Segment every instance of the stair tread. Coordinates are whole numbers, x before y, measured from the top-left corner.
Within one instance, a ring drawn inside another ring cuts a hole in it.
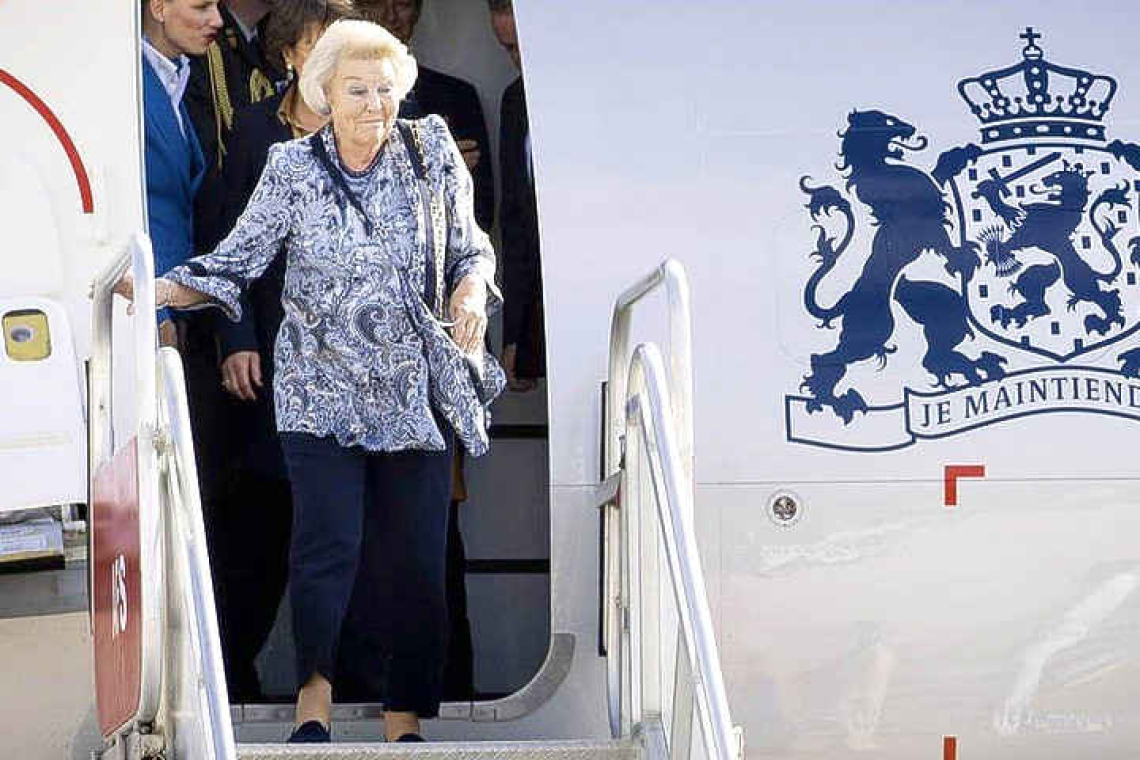
[[[412,756],[426,760],[460,760],[465,757],[484,759],[500,757],[523,758],[530,760],[583,760],[602,757],[614,759],[634,760],[640,755],[639,746],[631,741],[613,740],[585,740],[551,741],[527,741],[433,742],[414,744],[347,742],[322,745],[257,744],[247,743],[237,744],[237,755],[243,760],[259,760],[273,758],[333,758],[340,760]]]

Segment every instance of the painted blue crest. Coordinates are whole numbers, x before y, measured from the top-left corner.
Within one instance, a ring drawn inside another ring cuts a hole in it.
[[[816,267],[806,281],[803,304],[822,330],[840,330],[831,350],[812,354],[801,392],[785,399],[788,440],[853,451],[885,451],[1033,414],[1061,411],[1087,411],[1140,419],[1140,382],[1140,347],[1115,355],[1112,368],[1065,365],[1069,361],[1126,340],[1140,330],[1140,146],[1107,139],[1105,119],[1118,87],[1114,78],[1047,62],[1038,33],[1029,27],[1019,63],[959,81],[957,90],[980,123],[982,147],[972,143],[942,152],[929,171],[908,161],[926,149],[929,141],[900,116],[875,110],[852,110],[839,134],[843,189],[801,178],[814,234]],[[922,388],[912,388],[900,377],[898,403],[871,405],[847,377],[852,366],[873,360],[888,378],[897,318],[904,316],[921,328],[926,348],[920,363],[929,376]],[[816,291],[851,246],[860,223],[873,227],[871,246],[857,280],[833,305],[820,304]],[[911,265],[929,253],[940,258],[945,274],[937,279]]]
[[[1059,66],[1045,60],[1044,51],[1036,43],[1042,36],[1030,27],[1020,37],[1028,42],[1022,52],[1022,61],[1011,66],[962,80],[958,85],[958,91],[976,117],[981,121],[983,143],[1029,137],[1078,137],[1104,141],[1104,119],[1117,89],[1117,83],[1113,78],[1074,68]]]

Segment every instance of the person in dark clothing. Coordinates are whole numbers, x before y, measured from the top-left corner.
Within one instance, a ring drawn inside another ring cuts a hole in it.
[[[277,429],[272,394],[274,368],[273,351],[283,315],[284,257],[278,257],[242,297],[242,320],[216,319],[215,328],[224,387],[231,397],[223,406],[233,444],[227,448],[225,503],[230,506],[214,518],[215,573],[219,578],[219,622],[231,699],[239,703],[263,699],[255,661],[273,628],[287,581],[293,507],[291,491]],[[263,172],[271,145],[315,133],[328,119],[311,111],[295,86],[310,50],[331,22],[355,15],[351,0],[293,0],[278,7],[261,28],[266,55],[272,65],[288,72],[288,85],[283,92],[239,109],[233,116],[226,157],[220,177],[225,202],[220,228],[227,234],[245,208]]]
[[[224,196],[220,183],[219,146],[234,104],[244,105],[272,93],[273,88],[263,68],[255,32],[257,23],[269,8],[263,0],[229,0],[218,5],[222,25],[213,42],[190,61],[184,101],[191,125],[203,152],[204,172],[192,203],[193,249],[195,255],[212,248],[221,239]],[[225,474],[233,448],[228,432],[227,397],[223,391],[214,336],[215,314],[210,310],[179,314],[177,343],[184,365],[189,410],[208,546],[212,567],[219,624],[223,629],[223,650],[228,646],[225,606],[226,593],[224,572],[237,548],[230,545],[238,538],[229,534],[219,521],[232,511],[225,503],[227,486]],[[230,690],[237,700],[245,696],[246,688],[234,681]]]
[[[261,27],[270,9],[269,0],[225,0],[219,7],[224,25],[217,38],[204,54],[192,59],[190,77],[186,95],[187,107],[201,140],[208,163],[218,170],[227,151],[226,143],[237,111],[276,93],[275,81],[281,73],[268,62],[263,51]]]
[[[418,118],[431,114],[442,116],[457,141],[475,185],[475,218],[483,229],[490,230],[494,220],[495,197],[492,162],[487,127],[477,90],[466,81],[420,65],[416,83],[401,107],[401,117]],[[362,17],[383,26],[405,45],[409,45],[422,10],[423,0],[355,0]]]
[[[203,55],[192,59],[186,94],[186,104],[206,158],[207,172],[197,197],[195,207],[196,248],[199,252],[213,249],[229,230],[225,225],[225,190],[221,186],[221,172],[226,156],[231,152],[228,144],[236,112],[277,93],[276,81],[282,77],[281,69],[269,62],[263,50],[262,28],[270,8],[269,0],[226,0],[219,8],[223,21],[223,27],[216,40]]]
[[[221,186],[220,166],[234,110],[273,94],[272,74],[264,63],[256,27],[270,9],[266,0],[227,0],[217,6],[223,23],[216,37],[204,53],[191,58],[185,97],[186,108],[204,156],[205,170],[193,201],[194,254],[212,250],[224,235],[224,192]],[[218,321],[211,310],[177,315],[178,345],[184,366],[190,417],[209,549],[215,573],[215,591],[219,606],[226,591],[218,572],[230,558],[225,543],[234,539],[220,531],[217,522],[221,513],[233,511],[225,505],[227,463],[233,451],[227,414],[227,397],[223,390],[214,333]]]
[[[545,377],[545,346],[539,235],[528,117],[523,80],[521,74],[504,92],[501,106],[500,163],[502,198],[500,225],[502,237],[503,283],[505,296],[503,334],[503,362],[513,390],[531,390],[537,378]],[[521,73],[521,59],[511,0],[489,0],[493,26],[496,36]]]

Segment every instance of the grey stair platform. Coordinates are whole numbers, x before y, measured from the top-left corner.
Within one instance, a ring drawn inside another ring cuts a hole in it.
[[[375,743],[336,743],[324,745],[243,744],[236,746],[240,760],[278,760],[285,757],[300,760],[396,760],[404,758],[419,760],[640,760],[642,753],[640,745],[631,741],[596,741],[523,742],[432,742],[421,744]]]

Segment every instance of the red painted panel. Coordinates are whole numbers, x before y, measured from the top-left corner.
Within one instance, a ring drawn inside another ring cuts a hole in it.
[[[103,735],[108,736],[133,718],[139,709],[141,685],[142,635],[138,472],[137,467],[137,439],[132,439],[97,472],[92,487],[93,617],[97,711]]]
[[[947,736],[949,737],[944,737],[943,748],[943,760],[956,760],[957,754],[957,737]]]

